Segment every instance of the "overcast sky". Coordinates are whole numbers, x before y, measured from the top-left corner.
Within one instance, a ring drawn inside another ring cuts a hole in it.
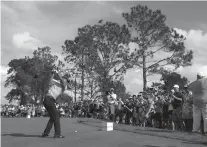
[[[73,39],[77,34],[77,28],[81,27],[87,24],[95,24],[98,20],[103,19],[106,21],[112,21],[121,24],[125,23],[125,22],[121,15],[122,12],[129,12],[130,8],[138,4],[146,5],[153,10],[157,9],[161,9],[162,13],[166,15],[167,19],[167,23],[171,28],[176,28],[178,32],[184,35],[187,39],[185,42],[185,47],[194,51],[193,65],[191,67],[181,68],[178,70],[182,75],[187,77],[190,81],[195,80],[197,72],[202,71],[207,74],[207,8],[207,2],[131,2],[109,2],[99,1],[77,2],[19,2],[2,2],[1,9],[2,26],[1,31],[2,35],[1,44],[1,65],[0,69],[1,73],[1,95],[2,103],[6,102],[3,97],[9,90],[3,87],[6,76],[9,61],[15,58],[21,58],[27,55],[31,56],[34,48],[48,46],[52,48],[52,54],[61,55],[62,49],[61,47],[66,39]],[[139,71],[129,71],[125,76],[124,84],[127,88],[127,91],[133,94],[137,94],[142,88],[142,73]],[[159,80],[159,76],[149,77],[149,81],[155,80]]]

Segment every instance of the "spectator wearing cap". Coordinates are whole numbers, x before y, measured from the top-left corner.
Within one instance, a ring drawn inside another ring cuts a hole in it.
[[[162,114],[163,120],[163,126],[162,124],[163,128],[168,128],[171,122],[170,121],[170,115],[168,110],[169,108],[170,103],[170,99],[169,95],[164,95],[164,96],[163,111],[162,109],[163,113],[163,116]]]
[[[96,117],[97,117],[99,113],[100,107],[99,103],[97,99],[95,99],[93,103],[94,105],[94,113]]]
[[[173,107],[173,111],[172,116],[173,123],[174,127],[173,125],[173,130],[181,130],[182,128],[182,102],[184,97],[182,93],[180,92],[179,87],[178,85],[174,85],[174,92],[175,90],[174,94],[172,94],[173,99],[172,103]]]
[[[106,95],[104,100],[103,100],[106,105],[107,103],[106,108],[106,115],[107,113],[106,117],[108,117],[105,119],[109,119],[110,117],[110,92],[108,91],[106,91]]]
[[[122,117],[123,117],[122,113],[123,113],[122,109],[124,104],[121,98],[118,98],[117,100],[116,113],[116,123],[121,123],[122,121]]]
[[[114,123],[116,121],[115,110],[115,103],[117,100],[117,96],[114,92],[114,90],[112,87],[110,90],[110,97],[109,101],[110,109],[110,115]]]
[[[132,113],[133,109],[133,100],[132,96],[130,96],[128,101],[125,106],[126,116],[125,120],[126,124],[131,124],[132,123],[133,111]]]
[[[198,73],[197,76],[197,80],[189,84],[188,88],[192,91],[193,97],[193,132],[199,132],[203,130],[204,132],[202,133],[207,133],[207,78],[203,76],[205,75],[202,73]],[[203,118],[203,128],[200,123],[201,122],[201,118]]]
[[[152,115],[154,115],[155,111],[155,103],[153,94],[151,94],[146,97],[147,98],[147,102],[145,106],[146,113],[145,116],[145,120],[148,126],[152,126],[153,124]]]
[[[169,100],[168,113],[171,120],[172,118],[173,107],[172,100],[173,102],[172,96],[175,92],[172,88],[170,95],[169,96]]]
[[[144,98],[141,92],[140,94],[139,92],[138,97],[138,110],[139,108],[138,112],[139,110],[138,117],[139,115],[138,120],[140,126],[145,127],[145,106],[147,103],[147,102]]]
[[[137,99],[136,95],[133,95],[132,97],[133,101],[133,105],[132,103],[133,107],[133,113],[132,124],[135,125],[137,124],[137,112],[138,114],[137,107],[137,101],[136,97]]]
[[[184,96],[182,110],[182,118],[184,122],[185,126],[185,131],[191,132],[192,131],[193,123],[193,103],[192,92],[188,90],[188,86],[186,84],[184,87]]]
[[[155,115],[154,113],[153,118],[156,123],[156,127],[161,128],[162,128],[162,116],[163,110],[162,112],[163,108],[163,101],[161,97],[159,96],[157,96],[157,98],[155,102]]]

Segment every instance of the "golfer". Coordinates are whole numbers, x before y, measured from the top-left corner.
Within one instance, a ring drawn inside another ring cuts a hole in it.
[[[59,113],[56,107],[55,103],[57,98],[59,94],[63,93],[65,89],[65,83],[60,74],[61,73],[57,71],[53,71],[55,72],[50,73],[49,87],[47,94],[44,99],[43,102],[43,104],[46,109],[48,113],[50,118],[44,131],[42,135],[42,137],[46,137],[50,135],[49,134],[52,128],[52,127],[54,123],[55,135],[54,133],[54,138],[63,138],[65,137],[61,135],[60,122],[60,118]]]

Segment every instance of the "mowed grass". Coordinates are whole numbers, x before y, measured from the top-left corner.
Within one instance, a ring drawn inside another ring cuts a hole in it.
[[[53,147],[59,146],[62,142],[63,146],[68,146],[67,142],[70,142],[71,139],[78,139],[78,134],[80,129],[82,134],[87,133],[89,133],[96,130],[96,128],[85,126],[77,123],[76,119],[66,119],[68,118],[61,119],[61,122],[62,134],[66,136],[66,138],[64,139],[53,139],[54,132],[54,128],[52,129],[49,137],[45,138],[41,138],[40,136],[44,130],[45,127],[49,118],[33,118],[29,119],[23,118],[2,118],[1,121],[1,132],[2,146],[13,147],[22,147],[26,146],[31,147]],[[74,131],[78,131],[77,133]]]
[[[61,118],[61,124],[62,134],[66,137],[63,139],[53,139],[54,130],[53,128],[50,134],[50,137],[44,138],[39,137],[42,133],[46,125],[49,118],[33,118],[29,119],[23,118],[1,118],[1,143],[2,147],[186,147],[203,147],[206,145],[193,144],[187,143],[177,140],[162,138],[154,136],[150,136],[127,132],[119,131],[105,132],[107,131],[100,131],[100,128],[95,127],[86,125],[79,123],[77,123],[77,119],[73,118]]]

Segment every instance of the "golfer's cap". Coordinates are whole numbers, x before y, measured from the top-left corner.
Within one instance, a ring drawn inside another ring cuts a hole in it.
[[[174,88],[179,88],[179,86],[178,85],[174,85]]]

